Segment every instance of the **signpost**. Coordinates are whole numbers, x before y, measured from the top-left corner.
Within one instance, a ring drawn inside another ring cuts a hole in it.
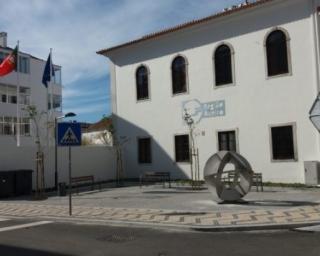
[[[59,123],[58,126],[58,135],[57,137],[59,146],[66,146],[68,147],[69,155],[69,160],[68,164],[69,168],[69,214],[71,217],[72,213],[72,180],[71,182],[72,176],[72,171],[71,166],[72,168],[71,162],[72,164],[71,153],[71,147],[74,146],[80,146],[81,144],[81,127],[80,123],[75,123],[69,122],[71,123]]]

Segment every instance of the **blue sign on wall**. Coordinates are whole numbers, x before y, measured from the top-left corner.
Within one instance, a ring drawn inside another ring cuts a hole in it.
[[[214,101],[210,102],[202,103],[198,100],[195,99],[193,100],[186,101],[182,103],[182,112],[187,111],[191,116],[195,122],[195,123],[199,123],[203,118],[206,118],[221,117],[226,115],[226,105],[224,100]]]
[[[58,133],[57,144],[60,146],[80,146],[81,144],[81,127],[80,123],[58,123]]]

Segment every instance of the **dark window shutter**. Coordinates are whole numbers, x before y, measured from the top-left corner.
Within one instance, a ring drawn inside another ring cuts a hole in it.
[[[172,86],[173,94],[183,93],[187,91],[187,86],[186,81],[187,83],[186,72],[186,61],[183,57],[179,56],[173,60],[171,70],[172,68]]]
[[[215,72],[216,86],[219,86],[232,83],[233,82],[232,69],[232,61],[231,52],[230,48],[226,45],[222,45],[216,49],[214,58],[215,68]]]
[[[236,140],[236,135],[235,131],[229,131],[227,132],[220,132],[218,133],[219,147],[219,151],[232,151],[236,152],[237,151]]]
[[[142,66],[138,68],[136,72],[136,82],[137,96],[137,100],[149,99],[149,80],[148,71],[146,67],[144,66]]]
[[[285,33],[279,30],[277,30],[269,34],[266,43],[267,58],[268,76],[274,76],[282,74],[285,74],[289,72],[288,59],[287,43],[287,39]]]
[[[189,142],[189,136],[187,135],[177,135],[179,136],[175,136],[175,153],[176,161],[179,162],[186,162],[190,161]]]
[[[139,163],[150,163],[152,162],[151,155],[151,139],[149,138],[141,138],[143,139],[138,139],[138,159]]]
[[[276,160],[291,160],[295,158],[294,153],[293,127],[291,126],[285,126],[281,127],[275,127],[271,128],[272,136],[272,143],[273,159]]]

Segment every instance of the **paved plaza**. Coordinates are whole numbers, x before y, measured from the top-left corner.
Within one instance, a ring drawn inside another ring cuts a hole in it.
[[[0,205],[0,217],[56,218],[99,221],[107,223],[111,223],[164,226],[201,229],[228,229],[245,228],[301,226],[320,223],[320,189],[313,189],[265,188],[264,192],[250,192],[242,204],[219,204],[211,200],[211,195],[207,189],[195,191],[188,187],[177,186],[170,189],[155,185],[141,188],[136,186],[117,188],[105,188],[100,191],[90,191],[73,195],[73,217],[68,217],[68,197],[51,196],[47,200],[37,201],[27,198],[17,198],[13,200],[1,200]]]

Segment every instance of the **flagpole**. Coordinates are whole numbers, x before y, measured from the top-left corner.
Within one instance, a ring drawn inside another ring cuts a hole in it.
[[[50,84],[52,81],[52,73],[53,65],[52,52],[52,48],[50,48],[50,79],[49,83],[51,87],[51,120],[53,116],[53,111],[54,113],[53,108],[53,88],[52,84]]]
[[[19,57],[19,39],[17,42],[17,57],[16,64],[17,82],[17,101],[16,106],[17,104],[16,113],[16,119],[17,117],[16,123],[17,127],[16,133],[17,139],[17,147],[20,147],[20,88],[19,65],[20,64]]]
[[[47,111],[47,120],[46,124],[47,136],[46,135],[47,139],[47,146],[49,146],[49,113],[50,109],[49,102],[49,92],[50,80],[49,83],[47,82],[47,106],[46,105]],[[51,75],[50,78],[51,80]]]

